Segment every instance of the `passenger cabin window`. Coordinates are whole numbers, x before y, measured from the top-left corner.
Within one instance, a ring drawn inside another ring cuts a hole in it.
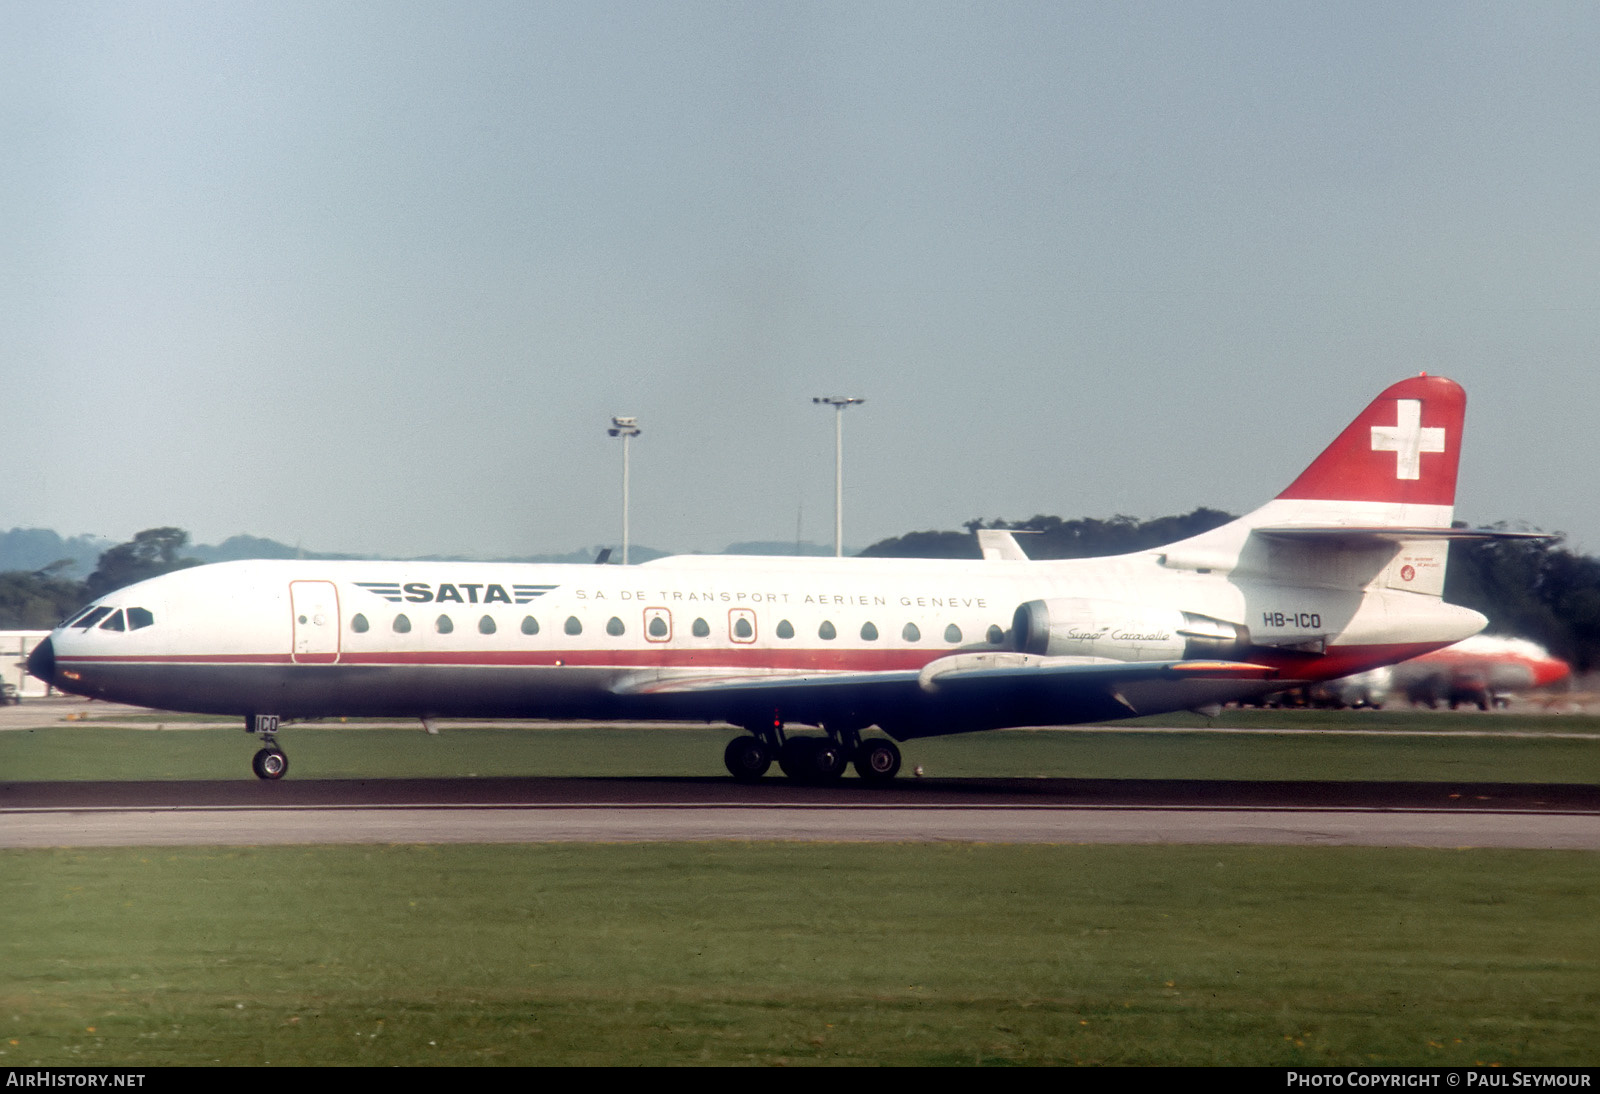
[[[480,618],[478,629],[480,634],[488,635],[496,633],[497,627],[495,621],[491,616],[486,614]]]
[[[795,633],[792,624],[786,619],[780,621],[776,628],[776,634],[779,639],[792,639]]]
[[[564,627],[565,633],[569,635],[581,635],[583,628],[581,621],[575,616],[569,616]]]
[[[130,630],[135,630],[154,625],[153,613],[141,607],[132,607],[127,609],[127,622]]]
[[[915,642],[920,641],[920,631],[914,623],[908,622],[904,627],[902,631],[902,639],[907,642]]]
[[[735,638],[748,640],[754,637],[754,629],[750,619],[742,616],[735,620],[733,630],[733,634]]]
[[[869,621],[863,624],[860,633],[861,638],[866,641],[876,641],[879,636],[878,630],[872,622]]]
[[[622,636],[625,632],[625,627],[623,622],[619,617],[613,616],[608,621],[606,627],[607,634],[613,636]]]
[[[439,634],[449,634],[453,632],[453,622],[448,615],[442,614],[436,618],[436,629]]]
[[[988,629],[986,636],[987,642],[992,645],[1001,645],[1004,641],[1004,631],[997,625],[992,624]]]
[[[830,641],[835,639],[837,635],[834,625],[829,621],[824,621],[820,626],[818,632],[819,638]]]
[[[395,617],[393,624],[393,630],[397,633],[409,633],[411,630],[411,623],[408,617],[404,614],[400,614]]]
[[[708,623],[702,618],[697,618],[692,625],[691,629],[693,636],[701,638],[709,637],[710,633],[710,629]]]
[[[539,624],[535,618],[530,615],[525,616],[521,624],[521,630],[524,635],[537,635],[539,632]]]
[[[650,621],[648,627],[648,634],[654,638],[665,638],[668,634],[668,628],[664,619],[659,616],[655,616]]]
[[[944,633],[944,640],[948,643],[957,644],[962,641],[962,633],[959,627],[953,623],[948,625]]]
[[[358,613],[351,618],[351,630],[355,633],[366,633],[369,629],[369,623],[364,614]]]

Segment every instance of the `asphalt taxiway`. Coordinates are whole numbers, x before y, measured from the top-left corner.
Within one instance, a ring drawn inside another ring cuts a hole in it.
[[[725,779],[501,779],[0,783],[0,847],[369,843],[727,841],[1115,843],[1204,843],[1600,849],[1600,788],[1574,785],[1022,779],[923,780],[876,788],[848,780],[831,786],[803,788],[773,778],[751,787]]]

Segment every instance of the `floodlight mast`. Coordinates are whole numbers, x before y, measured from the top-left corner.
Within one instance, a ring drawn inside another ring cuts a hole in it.
[[[836,413],[835,536],[835,556],[842,558],[842,413],[847,406],[865,403],[864,397],[833,396],[813,397],[813,403],[817,405],[825,405],[833,407]]]
[[[629,565],[629,479],[630,475],[629,446],[630,439],[641,434],[636,416],[613,416],[607,432],[610,437],[621,437],[623,444],[622,502],[622,565]]]

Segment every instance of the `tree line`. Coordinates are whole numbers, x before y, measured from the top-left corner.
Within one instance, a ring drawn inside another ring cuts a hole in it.
[[[74,581],[61,573],[74,562],[66,558],[34,571],[15,571],[0,573],[0,629],[48,630],[89,602],[121,587],[168,572],[200,564],[196,559],[180,556],[188,541],[188,533],[178,528],[166,527],[141,531],[131,540],[110,548],[101,554],[96,569],[83,581]]]
[[[1490,632],[1533,639],[1582,673],[1600,668],[1600,558],[1577,554],[1551,541],[1508,540],[1452,543],[1444,599],[1486,614]],[[1199,534],[1235,518],[1215,509],[1199,508],[1190,513],[1144,521],[1127,516],[1071,519],[1042,515],[1018,522],[972,520],[963,531],[917,532],[881,541],[860,552],[865,557],[980,558],[974,532],[983,527],[1030,533],[1020,540],[1029,556],[1038,560],[1095,557],[1153,548]],[[146,530],[100,554],[97,568],[82,582],[63,575],[69,559],[36,570],[0,573],[0,629],[49,629],[90,601],[125,585],[200,563],[183,555],[189,536],[183,529],[167,527]]]

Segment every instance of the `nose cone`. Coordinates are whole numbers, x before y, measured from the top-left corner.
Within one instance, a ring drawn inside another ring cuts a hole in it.
[[[29,674],[48,683],[54,683],[55,665],[55,656],[52,640],[48,636],[31,651],[26,663]]]

